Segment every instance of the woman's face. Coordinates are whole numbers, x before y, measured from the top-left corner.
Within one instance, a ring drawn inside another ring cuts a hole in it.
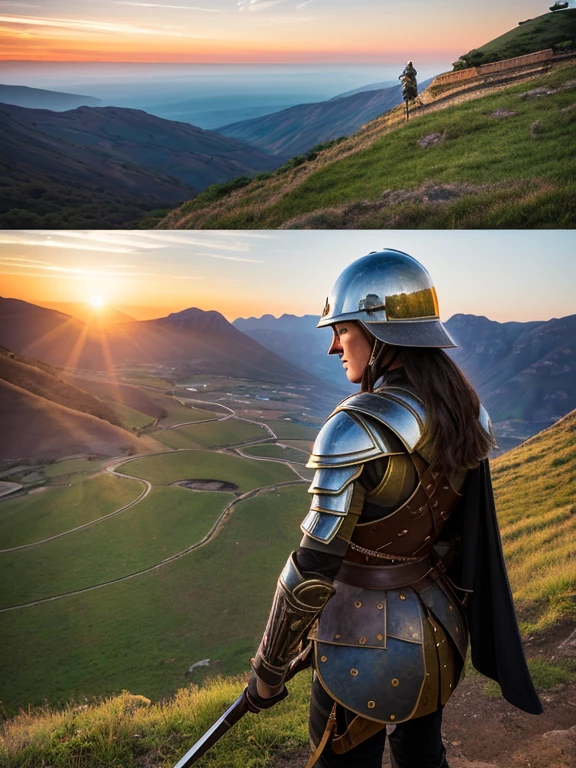
[[[352,383],[360,383],[365,369],[368,364],[372,351],[372,345],[358,323],[354,321],[338,323],[332,326],[334,335],[328,354],[339,354],[347,377]]]

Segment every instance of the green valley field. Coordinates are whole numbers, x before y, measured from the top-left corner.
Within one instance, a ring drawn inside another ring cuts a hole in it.
[[[161,419],[146,432],[167,447],[167,452],[122,459],[76,457],[33,468],[34,486],[27,494],[0,502],[0,632],[6,652],[1,655],[2,703],[10,711],[29,704],[60,703],[83,696],[103,695],[125,688],[143,691],[154,698],[170,695],[185,681],[189,665],[208,657],[211,666],[193,673],[191,681],[216,673],[233,674],[244,670],[265,616],[277,573],[299,537],[298,526],[307,505],[306,452],[275,445],[279,433],[309,441],[317,431],[292,421],[239,419],[230,406],[208,401],[203,408],[156,388],[148,380],[142,389],[113,386],[101,379],[85,380],[117,412],[134,410],[133,405],[161,411]],[[236,386],[229,380],[215,380],[214,387],[227,388],[233,401]],[[252,599],[264,589],[266,601]],[[298,470],[288,463],[298,458]]]

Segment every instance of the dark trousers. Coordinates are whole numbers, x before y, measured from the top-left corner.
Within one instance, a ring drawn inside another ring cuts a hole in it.
[[[434,713],[398,724],[388,736],[393,768],[448,768],[441,734],[442,708]],[[383,754],[386,738],[386,728],[383,729],[346,753],[341,755],[335,754],[328,743],[316,764],[316,768],[381,768]],[[309,727],[310,738],[313,744],[318,744],[323,734],[334,702],[316,679],[312,688]],[[337,734],[342,734],[355,715],[340,705],[336,705]]]

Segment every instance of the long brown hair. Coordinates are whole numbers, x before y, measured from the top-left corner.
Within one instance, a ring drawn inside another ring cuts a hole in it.
[[[391,355],[382,353],[387,349],[400,359],[407,377],[424,403],[427,418],[417,449],[429,463],[433,470],[441,470],[448,474],[459,470],[475,468],[494,445],[492,437],[487,434],[479,422],[480,402],[479,397],[460,369],[443,349],[416,347],[395,347],[383,344],[384,350],[379,350],[376,360],[384,358],[387,362],[368,378],[375,380],[386,372],[390,363]],[[363,382],[363,387],[367,383],[370,390],[372,382]]]

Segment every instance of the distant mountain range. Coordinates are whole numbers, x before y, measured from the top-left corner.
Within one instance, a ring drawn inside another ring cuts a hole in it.
[[[259,318],[239,318],[233,321],[233,325],[265,347],[288,360],[295,365],[347,392],[356,391],[357,387],[349,383],[345,376],[340,359],[335,355],[329,356],[327,352],[332,338],[332,331],[328,329],[317,329],[319,317],[312,315],[297,316],[285,314],[279,318],[266,314]]]
[[[21,86],[0,84],[0,102],[7,104],[36,109],[47,109],[57,111],[69,110],[82,106],[100,106],[101,99],[89,96],[68,93]]]
[[[446,324],[450,333],[461,346],[451,354],[471,379],[485,403],[494,422],[500,423],[501,434],[514,434],[527,437],[554,422],[576,407],[576,315],[545,321],[522,323],[500,323],[472,315],[455,315]]]
[[[245,141],[270,153],[292,156],[304,152],[321,143],[354,133],[366,123],[393,108],[402,102],[402,93],[400,84],[378,90],[376,83],[373,90],[368,90],[369,86],[329,100],[312,104],[301,104],[269,115],[231,124],[218,129],[219,133]],[[427,80],[421,84],[421,88],[426,87],[432,80]]]
[[[11,184],[0,186],[0,226],[59,227],[82,226],[115,227],[139,220],[148,209],[176,204],[207,186],[239,176],[250,176],[277,166],[281,161],[246,143],[186,124],[161,119],[138,110],[111,107],[101,108],[82,107],[66,112],[28,109],[0,103],[0,161]]]
[[[192,308],[160,319],[110,324],[104,328],[86,324],[68,315],[15,299],[0,299],[0,344],[15,352],[42,360],[54,366],[90,370],[108,371],[111,367],[153,363],[171,366],[175,380],[199,373],[210,373],[284,384],[295,383],[320,386],[318,379],[281,358],[235,328],[219,312],[207,312]]]
[[[499,323],[480,316],[459,314],[447,320],[446,327],[461,347],[450,353],[475,386],[489,411],[504,445],[516,443],[548,426],[576,407],[576,315],[545,321]],[[270,349],[330,382],[345,386],[344,374],[337,356],[331,358],[326,355],[329,338],[315,327],[319,317],[311,315],[300,317],[285,315],[277,319],[269,314],[260,318],[236,319],[234,325]]]

